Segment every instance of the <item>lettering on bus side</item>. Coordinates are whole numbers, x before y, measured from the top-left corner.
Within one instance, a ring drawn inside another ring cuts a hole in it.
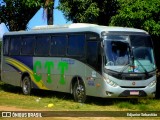
[[[36,61],[33,66],[34,77],[36,81],[37,82],[38,82],[42,79],[42,75],[40,74],[39,76],[37,73],[37,68],[41,69],[42,67],[42,66],[40,61]]]
[[[61,84],[65,84],[65,80],[64,71],[67,70],[68,70],[68,63],[64,62],[59,62],[58,64],[58,68],[60,71],[60,75],[61,75],[59,83]]]
[[[54,68],[54,63],[52,61],[48,61],[45,63],[45,67],[47,70],[47,75],[48,75],[47,79],[47,83],[52,83],[51,76],[51,69]]]
[[[42,61],[36,61],[33,66],[34,77],[37,83],[38,82],[41,80],[42,80],[42,74],[37,74],[37,70],[39,69],[43,69],[41,68],[44,67],[47,72],[47,83],[50,83],[48,84],[52,83],[51,72],[52,69],[54,69],[54,62],[52,61],[46,61],[44,65],[43,67],[41,62]],[[58,68],[60,72],[60,78],[59,83],[63,85],[66,83],[65,80],[66,82],[65,77],[65,71],[68,70],[68,63],[62,61],[58,63]]]

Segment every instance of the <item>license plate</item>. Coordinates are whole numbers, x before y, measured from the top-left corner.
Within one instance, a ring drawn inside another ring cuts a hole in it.
[[[139,91],[130,91],[130,95],[139,95]]]

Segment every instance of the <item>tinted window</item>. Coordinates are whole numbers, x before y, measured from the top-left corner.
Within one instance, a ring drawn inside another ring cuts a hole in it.
[[[66,40],[66,36],[54,36],[56,37],[52,37],[51,42],[51,47],[50,54],[53,56],[64,56],[65,54],[66,49],[66,45],[67,41]]]
[[[9,48],[9,38],[4,38],[3,43],[3,49],[4,47],[3,51],[4,55],[8,55],[9,51],[8,52]]]
[[[70,35],[68,41],[68,55],[69,55],[73,56],[71,55],[76,56],[80,56],[84,55],[84,50],[85,46],[84,48],[85,42],[85,35]]]
[[[20,53],[21,43],[21,39],[17,37],[13,37],[12,39],[11,37],[10,50],[10,55],[19,55]]]
[[[39,36],[38,38],[37,36],[36,43],[36,51],[35,52],[37,56],[45,56],[49,55],[49,52],[50,40],[49,36]]]
[[[137,47],[143,47],[141,46],[146,47],[152,47],[152,44],[150,36],[142,36],[138,35],[140,36],[136,35],[131,35],[130,38],[132,46]]]
[[[33,55],[34,51],[34,47],[35,39],[34,37],[23,37],[23,42],[21,52],[22,55]]]
[[[97,62],[98,56],[98,42],[88,41],[87,44],[87,61],[90,65],[95,66]]]

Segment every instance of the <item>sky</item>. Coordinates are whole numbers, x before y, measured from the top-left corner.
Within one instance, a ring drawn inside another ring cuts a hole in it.
[[[32,18],[29,22],[28,25],[28,30],[32,29],[34,26],[47,25],[47,18],[46,18],[43,16],[44,12],[42,7]],[[54,12],[54,24],[57,25],[68,24],[72,23],[71,21],[67,21],[64,16],[62,12],[57,9],[55,9]],[[0,37],[1,39],[3,35],[5,32],[9,32],[8,31],[5,25],[3,24],[5,23],[1,23],[0,26]],[[56,8],[58,5],[59,0],[55,0],[55,4],[54,8]]]
[[[43,16],[44,12],[42,7],[29,22],[28,27],[28,29],[30,29],[35,26],[43,25],[47,25],[47,18],[46,18]],[[71,22],[72,21],[67,21],[64,16],[62,12],[57,9],[55,9],[54,12],[54,23],[55,25],[70,24]],[[56,8],[58,5],[59,0],[55,0],[55,4],[54,8]]]
[[[8,32],[8,30],[3,22],[2,24],[1,22],[0,27],[0,41],[2,37],[5,32]]]

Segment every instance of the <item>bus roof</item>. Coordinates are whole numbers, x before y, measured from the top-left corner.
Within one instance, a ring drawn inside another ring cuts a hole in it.
[[[49,33],[58,33],[73,32],[71,33],[78,32],[95,32],[99,34],[102,34],[100,33],[104,31],[107,32],[114,32],[112,31],[121,32],[131,32],[142,33],[149,34],[145,31],[140,29],[124,27],[107,26],[103,26],[94,24],[82,23],[72,23],[74,24],[60,25],[49,25],[41,26],[37,26],[32,29],[28,31],[17,31],[5,33],[5,35],[16,35],[20,34],[18,35],[27,34],[32,34]]]

